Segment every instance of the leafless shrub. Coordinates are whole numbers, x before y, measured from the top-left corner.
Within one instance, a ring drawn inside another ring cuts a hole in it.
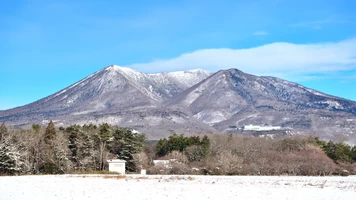
[[[174,174],[179,175],[189,174],[191,173],[191,169],[188,165],[181,163],[174,163],[173,162],[172,167],[170,170],[170,174]]]
[[[145,152],[141,152],[139,153],[133,154],[133,157],[135,165],[138,166],[137,170],[146,169],[148,166],[148,157]]]
[[[239,174],[242,168],[243,159],[236,154],[235,155],[232,151],[226,150],[225,150],[216,155],[215,159],[211,159],[210,162],[214,162],[215,163],[210,163],[210,169],[214,171],[219,174],[228,174],[230,175],[235,174]]]
[[[289,152],[307,150],[314,150],[319,149],[317,146],[316,141],[311,138],[307,138],[304,136],[293,136],[295,137],[290,137],[282,139],[276,142],[275,147],[276,150],[282,152]]]
[[[159,174],[166,175],[170,173],[170,169],[160,165],[156,166],[151,166],[147,168],[147,174]]]
[[[186,164],[184,163],[188,163],[188,160],[185,154],[181,152],[177,151],[172,151],[172,152],[168,154],[168,155],[164,157],[165,159],[172,160],[174,162],[181,163]]]
[[[296,152],[296,155],[300,156],[300,171],[301,169],[300,175],[321,175],[326,176],[324,175],[329,175],[334,171],[335,171],[336,167],[335,163],[323,153],[318,151],[306,150],[304,151]]]
[[[203,148],[201,146],[193,145],[194,146],[190,146],[185,149],[185,155],[186,155],[188,160],[192,162],[193,161],[200,161],[204,159],[204,157]]]
[[[336,174],[341,175],[347,174],[350,175],[356,175],[356,162],[351,164],[352,163],[348,163],[342,162],[343,163],[339,163],[336,171]],[[345,172],[346,171],[348,172]]]

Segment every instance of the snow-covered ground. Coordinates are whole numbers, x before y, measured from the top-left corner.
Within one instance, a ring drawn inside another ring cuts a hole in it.
[[[129,175],[125,177],[119,177],[115,175],[56,175],[52,176],[32,176],[0,177],[0,200],[43,200],[56,199],[60,200],[73,199],[98,199],[102,200],[109,199],[152,199],[156,200],[165,199],[192,199],[196,200],[205,199],[245,199],[254,200],[271,199],[275,200],[286,199],[290,200],[299,199],[317,200],[336,199],[349,200],[356,199],[356,176],[342,177],[300,177],[272,176],[268,177],[262,176],[157,176],[159,175],[151,176]]]

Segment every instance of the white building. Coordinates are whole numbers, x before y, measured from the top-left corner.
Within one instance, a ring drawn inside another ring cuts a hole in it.
[[[123,175],[125,174],[125,165],[126,161],[124,160],[117,159],[113,159],[111,160],[107,160],[107,161],[109,164],[109,171],[113,172],[117,172]]]
[[[243,130],[256,131],[268,131],[275,130],[279,130],[282,128],[279,126],[261,126],[255,125],[249,124],[251,125],[245,125],[243,128]]]

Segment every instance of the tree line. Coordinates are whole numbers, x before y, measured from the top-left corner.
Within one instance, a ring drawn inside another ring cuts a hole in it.
[[[130,172],[137,172],[141,169],[146,169],[149,174],[201,174],[224,175],[323,175],[342,174],[346,171],[351,174],[356,174],[356,147],[342,143],[329,142],[323,141],[318,138],[304,136],[284,137],[279,137],[272,139],[268,137],[257,137],[226,134],[218,134],[187,136],[175,134],[157,141],[147,141],[144,134],[139,133],[127,128],[112,126],[106,123],[98,125],[72,125],[66,128],[62,127],[56,128],[51,120],[45,128],[35,123],[29,130],[8,130],[4,122],[0,127],[0,174],[53,174],[86,172],[90,173],[104,171],[108,168],[106,160],[116,158],[126,160],[126,170]],[[172,160],[171,167],[166,167],[152,164],[154,159]]]
[[[172,159],[177,161],[173,163],[171,168],[167,168],[160,166],[154,166],[148,169],[153,173],[176,174],[201,174],[224,175],[329,175],[341,175],[356,174],[356,148],[343,143],[326,142],[314,137],[303,136],[285,137],[279,137],[272,139],[268,137],[256,137],[226,134],[213,134],[208,137],[204,136],[207,145],[203,148],[202,141],[194,136],[190,137],[185,137],[182,135],[173,135],[166,139],[162,139],[158,141],[155,149],[156,156],[165,159]]]
[[[315,138],[318,144],[321,148],[326,154],[329,157],[336,163],[355,163],[356,161],[356,146],[352,146],[341,142],[337,143],[336,143],[332,141],[327,142],[325,141],[319,140],[319,138]]]
[[[185,152],[188,157],[189,161],[199,161],[207,157],[209,153],[211,143],[209,138],[206,135],[201,138],[201,140],[199,136],[195,136],[185,137],[182,133],[181,135],[173,134],[168,139],[164,138],[159,140],[156,145],[156,156],[161,157],[165,156],[174,151]]]
[[[142,152],[145,146],[146,139],[144,135],[139,133],[134,132],[130,129],[116,126],[111,126],[106,123],[98,125],[73,125],[66,128],[61,127],[57,129],[51,120],[45,129],[39,125],[32,125],[32,129],[28,130],[16,130],[8,131],[4,122],[0,128],[0,174],[54,174],[69,173],[77,171],[99,171],[107,168],[106,160],[115,158],[127,160],[126,167],[128,171],[136,171],[137,165],[134,158],[135,154]]]

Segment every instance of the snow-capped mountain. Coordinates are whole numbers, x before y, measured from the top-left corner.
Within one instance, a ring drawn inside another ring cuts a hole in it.
[[[162,108],[163,102],[174,96],[204,79],[208,77],[211,73],[203,70],[194,70],[154,74],[146,74],[127,68],[114,65],[111,65],[54,94],[38,101],[24,106],[4,111],[0,111],[0,121],[5,121],[9,124],[16,125],[38,123],[45,123],[50,119],[55,120],[59,125],[98,123],[106,122],[123,126],[135,127],[137,129],[148,129],[148,135],[154,131],[157,136],[166,134],[179,130],[183,132],[196,132],[200,131],[213,132],[213,128],[196,120],[189,118],[188,114],[179,111]],[[150,128],[160,126],[164,127],[161,132]]]
[[[0,112],[0,122],[5,122],[10,125],[23,125],[37,123],[46,123],[48,119],[55,120],[58,125],[64,126],[76,123],[76,124],[101,123],[105,122],[122,126],[131,127],[147,134],[149,138],[159,138],[174,133],[200,133],[229,132],[233,131],[231,127],[242,127],[249,124],[263,126],[277,126],[295,133],[307,133],[331,138],[338,134],[351,138],[356,137],[356,102],[328,95],[285,80],[272,77],[260,77],[244,73],[236,69],[222,70],[214,74],[200,69],[194,70],[153,74],[145,74],[128,68],[111,65],[48,97],[24,106]]]
[[[292,82],[272,77],[260,77],[247,74],[235,69],[223,70],[218,72],[183,92],[167,103],[170,106],[183,107],[197,119],[212,126],[216,129],[222,131],[228,131],[229,127],[242,127],[245,125],[274,126],[279,126],[283,128],[294,130],[294,132],[303,132],[318,135],[323,135],[327,134],[335,136],[339,134],[353,135],[353,138],[356,134],[356,102],[351,101],[322,93]]]

